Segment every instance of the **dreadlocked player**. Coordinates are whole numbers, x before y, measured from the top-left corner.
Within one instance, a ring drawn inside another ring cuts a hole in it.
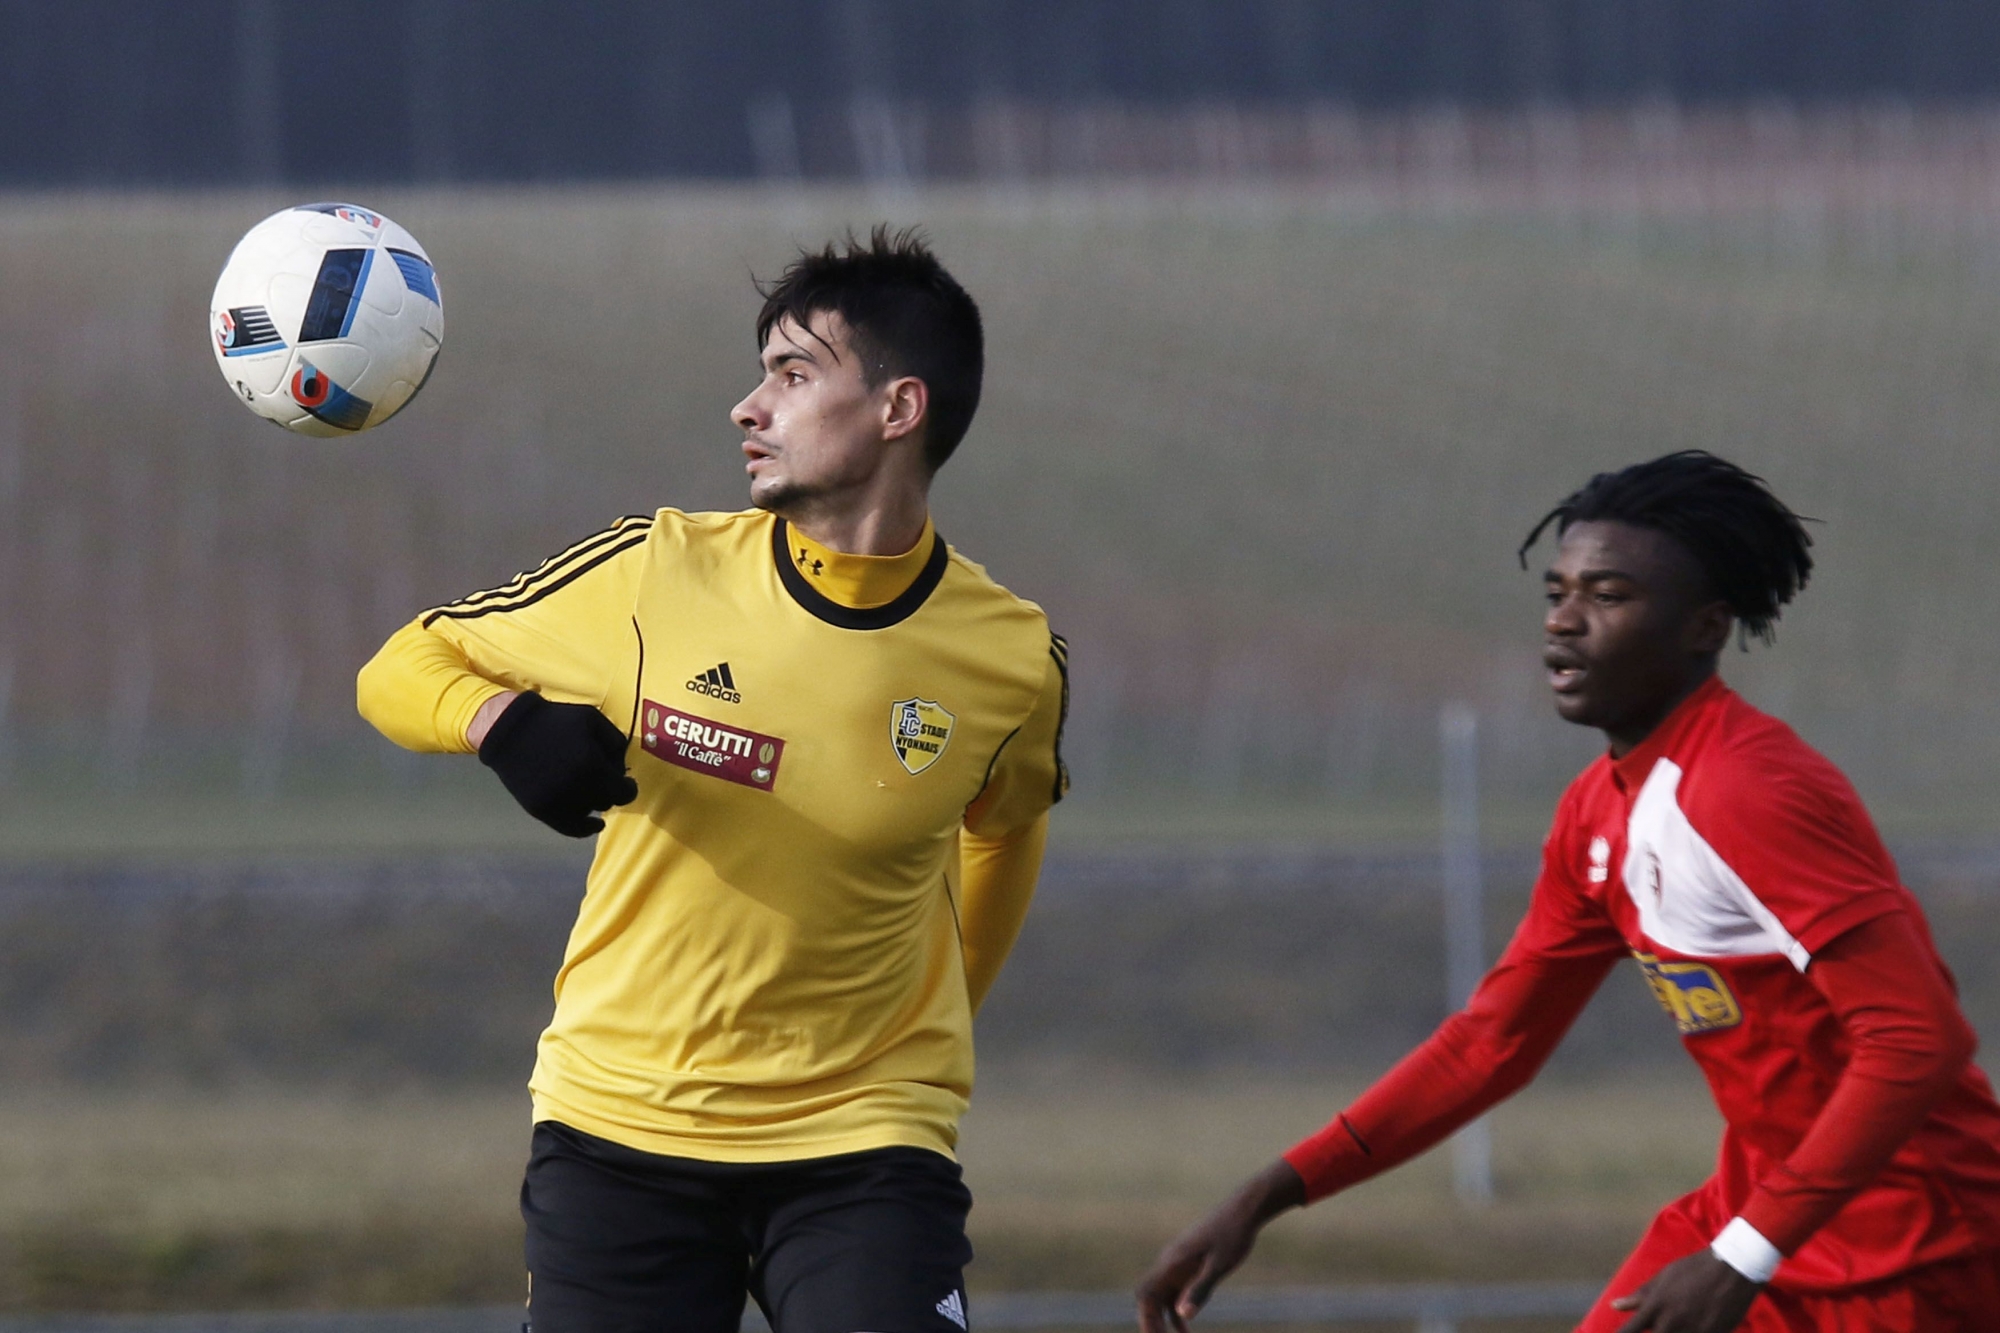
[[[1831,1330],[1972,1333],[2000,1324],[2000,1107],[1972,1058],[1975,1044],[1924,921],[1846,778],[1783,724],[1744,703],[1715,674],[1733,627],[1762,640],[1812,568],[1802,524],[1757,478],[1706,452],[1686,451],[1593,478],[1536,525],[1521,554],[1553,523],[1560,548],[1546,575],[1545,664],[1561,717],[1605,732],[1610,751],[1578,776],[1559,804],[1527,918],[1466,1007],[1316,1135],[1298,1144],[1167,1249],[1139,1287],[1140,1323],[1150,1333],[1181,1326],[1246,1255],[1266,1221],[1406,1162],[1529,1082],[1617,960],[1632,955],[1707,1078],[1726,1126],[1714,1177],[1662,1211],[1580,1327],[1586,1333],[1800,1333]]]
[[[971,1017],[1023,921],[1040,863],[1049,810],[1067,785],[1057,746],[1067,699],[1066,650],[1041,613],[948,548],[927,517],[929,483],[968,429],[981,391],[983,337],[975,303],[916,237],[878,230],[870,240],[802,256],[768,292],[757,326],[762,378],[731,414],[742,433],[753,510],[725,515],[667,510],[622,521],[509,584],[433,610],[399,632],[361,673],[361,711],[390,737],[416,750],[476,752],[528,811],[572,837],[601,833],[531,1082],[536,1123],[522,1197],[534,1333],[736,1333],[749,1293],[780,1333],[963,1333],[968,1196],[951,1153],[972,1080]]]

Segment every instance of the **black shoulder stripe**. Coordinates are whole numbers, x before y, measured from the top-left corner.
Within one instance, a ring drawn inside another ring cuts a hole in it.
[[[524,594],[571,563],[630,533],[649,530],[653,520],[651,515],[628,515],[607,528],[584,538],[499,587],[474,593],[447,605],[453,608],[462,608]]]
[[[649,531],[653,520],[650,515],[631,515],[621,519],[612,525],[577,542],[530,570],[521,573],[507,583],[494,588],[477,592],[434,609],[424,618],[427,625],[439,613],[458,613],[488,603],[524,596],[574,562],[629,534]]]
[[[434,610],[424,617],[423,624],[427,628],[440,618],[471,619],[494,613],[505,613],[525,609],[569,584],[622,552],[644,544],[648,539],[648,533],[642,531],[597,553],[594,557],[570,569],[559,578],[539,585],[533,592],[517,601],[489,603],[473,607],[450,606]]]
[[[1053,785],[1052,804],[1059,803],[1070,789],[1070,776],[1062,756],[1062,739],[1070,707],[1070,686],[1068,668],[1068,646],[1064,637],[1051,632],[1050,656],[1056,665],[1061,679],[1061,702],[1054,744],[1055,776]]]

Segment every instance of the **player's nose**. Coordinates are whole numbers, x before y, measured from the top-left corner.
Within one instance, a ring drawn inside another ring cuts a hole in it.
[[[769,414],[764,409],[759,401],[760,393],[754,390],[731,409],[730,418],[733,424],[747,432],[760,429],[769,424]]]
[[[1582,633],[1583,625],[1572,598],[1564,596],[1555,596],[1550,598],[1546,607],[1543,628],[1550,637],[1570,637]]]

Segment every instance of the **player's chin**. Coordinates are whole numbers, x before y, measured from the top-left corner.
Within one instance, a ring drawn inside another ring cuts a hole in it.
[[[1586,692],[1574,690],[1552,691],[1552,702],[1559,717],[1572,724],[1589,727],[1602,725],[1602,710],[1592,696]]]
[[[749,489],[749,497],[753,506],[768,511],[781,511],[791,506],[803,496],[803,490],[786,477],[766,474],[752,477]]]

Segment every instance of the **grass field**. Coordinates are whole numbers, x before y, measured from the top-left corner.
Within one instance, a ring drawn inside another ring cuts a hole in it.
[[[520,1094],[398,1095],[334,1098],[263,1089],[208,1096],[7,1096],[0,1156],[0,1308],[198,1308],[508,1301],[520,1292],[519,1229],[513,1206],[528,1128]],[[1158,1247],[1245,1173],[1322,1120],[1351,1087],[1229,1074],[1146,1081],[1004,1067],[987,1071],[961,1149],[975,1197],[973,1290],[1127,1287]],[[1495,1116],[1498,1202],[1474,1212],[1455,1203],[1441,1153],[1272,1228],[1244,1282],[1600,1276],[1618,1259],[1654,1206],[1702,1178],[1713,1146],[1713,1117],[1687,1078],[1650,1076],[1639,1082],[1535,1089]]]
[[[1536,581],[1514,568],[1513,544],[1546,505],[1594,469],[1681,446],[1710,446],[1755,466],[1816,518],[1822,570],[1772,650],[1729,659],[1728,672],[1850,768],[1894,829],[1955,836],[1993,831],[2000,758],[2000,593],[1984,575],[1996,540],[1987,497],[2000,481],[2000,307],[1979,250],[1887,251],[1789,244],[1782,213],[1688,227],[1538,212],[1532,201],[1398,212],[1324,193],[1246,186],[1215,189],[767,193],[750,190],[362,192],[416,229],[439,260],[449,311],[448,347],[423,401],[375,435],[326,445],[287,440],[231,403],[203,343],[203,301],[233,236],[286,198],[242,194],[0,199],[0,564],[25,573],[2,586],[0,768],[18,793],[0,804],[0,847],[170,846],[192,819],[215,842],[338,843],[314,805],[328,791],[366,794],[383,810],[455,789],[372,741],[350,710],[354,668],[414,608],[500,579],[619,513],[660,504],[736,507],[742,491],[728,408],[749,381],[753,274],[778,269],[796,244],[880,217],[923,222],[986,308],[991,363],[981,420],[938,486],[939,522],[953,541],[1048,608],[1074,643],[1078,820],[1141,829],[1164,799],[1241,836],[1273,804],[1346,828],[1419,837],[1434,771],[1435,706],[1461,696],[1482,708],[1491,799],[1536,813],[1592,747],[1549,717],[1534,666]],[[488,836],[475,813],[425,822],[433,845],[466,846]],[[159,791],[207,793],[198,811],[154,801]]]
[[[577,890],[575,863],[450,860],[59,869],[0,878],[0,1308],[179,1308],[505,1301],[519,1287],[518,1232],[512,1208],[528,1128],[524,1081]],[[983,1289],[1124,1287],[1161,1243],[1239,1178],[1315,1127],[1442,1015],[1438,906],[1422,865],[1391,859],[1088,862],[1061,859],[979,1021],[980,1080],[962,1149],[977,1197],[975,1283]],[[1541,1081],[1495,1116],[1499,1202],[1469,1213],[1452,1201],[1445,1161],[1432,1157],[1274,1228],[1246,1282],[1603,1276],[1654,1206],[1705,1175],[1716,1131],[1703,1087],[1637,974],[1621,967],[1582,1017]],[[2000,944],[1983,862],[1910,861],[1975,1025],[2000,1031]],[[1496,945],[1520,907],[1517,858],[1495,858],[1490,940]]]

